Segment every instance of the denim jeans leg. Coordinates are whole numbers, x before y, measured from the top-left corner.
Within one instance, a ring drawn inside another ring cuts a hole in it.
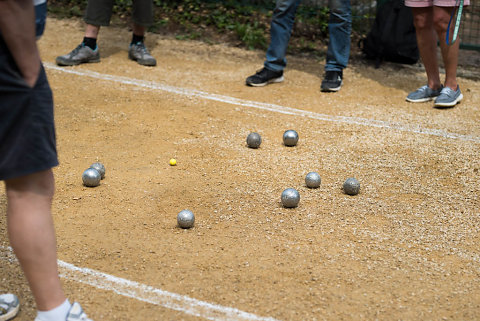
[[[329,0],[330,13],[328,26],[329,32],[329,43],[327,53],[325,69],[327,71],[340,71],[347,67],[350,53],[350,39],[352,24],[352,20],[350,0]]]
[[[271,39],[266,55],[266,60],[263,65],[268,69],[275,71],[282,71],[285,67],[287,63],[285,57],[294,22],[296,10],[301,0],[277,0],[275,9],[274,10],[271,25],[270,35]]]
[[[36,36],[37,40],[43,35],[45,28],[47,13],[47,4],[45,1],[44,3],[37,5],[35,5],[35,14],[36,32]]]

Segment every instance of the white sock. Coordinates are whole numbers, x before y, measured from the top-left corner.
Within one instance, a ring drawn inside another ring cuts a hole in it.
[[[37,316],[34,321],[65,321],[68,313],[71,307],[71,305],[67,298],[62,304],[48,311],[37,311]]]

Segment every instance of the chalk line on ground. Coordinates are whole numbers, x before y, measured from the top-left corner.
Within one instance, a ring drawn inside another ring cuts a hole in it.
[[[210,320],[217,321],[280,321],[270,317],[263,317],[233,308],[214,304],[155,288],[150,286],[100,272],[92,269],[76,267],[72,264],[59,260],[58,262],[60,277],[69,280],[89,285],[98,289],[112,291],[117,294],[134,299],[163,307]],[[12,261],[16,260],[13,250],[9,247],[0,246],[0,259]]]
[[[238,106],[253,108],[284,114],[331,122],[342,123],[381,128],[434,136],[450,139],[455,139],[480,143],[480,137],[450,132],[439,129],[421,127],[417,126],[365,118],[346,116],[337,116],[322,114],[284,106],[241,99],[223,95],[214,94],[198,90],[172,86],[167,85],[156,82],[119,76],[104,74],[78,68],[71,68],[61,67],[45,62],[45,67],[49,69],[67,73],[125,84],[154,90],[158,90],[190,97],[196,97],[221,102]]]

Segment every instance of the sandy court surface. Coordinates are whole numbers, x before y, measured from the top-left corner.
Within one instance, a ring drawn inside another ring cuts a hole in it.
[[[103,28],[100,37],[101,63],[64,68],[54,66],[55,57],[73,49],[83,38],[83,25],[79,20],[49,20],[44,38],[39,43],[54,94],[60,165],[55,169],[56,193],[53,207],[62,277],[69,298],[80,301],[93,320],[480,320],[480,150],[480,82],[459,77],[464,99],[455,109],[433,110],[433,103],[411,104],[404,100],[409,91],[424,84],[426,75],[420,69],[386,64],[379,70],[355,60],[344,73],[345,81],[341,91],[332,95],[319,92],[324,62],[290,56],[284,83],[258,88],[245,87],[244,79],[262,66],[264,53],[217,45],[180,41],[149,35],[147,42],[159,65],[154,68],[144,68],[126,58],[130,35],[126,29]],[[23,303],[18,320],[33,320],[36,311],[28,287],[8,247],[5,213],[6,204],[3,185],[0,189],[0,291],[17,292]],[[97,188],[82,187],[81,174],[95,160],[106,164],[106,177]],[[282,190],[294,186],[302,196],[297,209],[284,209],[279,202]],[[176,214],[187,207],[196,214],[195,228],[185,231],[176,227]],[[345,195],[340,187],[346,178],[354,176],[361,182],[361,193],[353,197]],[[282,143],[282,133],[293,128],[301,135],[298,146],[287,149]],[[317,171],[323,179],[320,189],[307,189],[303,179],[309,171]],[[247,149],[245,138],[252,130],[261,134],[263,141],[260,149]],[[125,285],[121,279],[148,286],[126,294],[118,294]],[[100,272],[116,278],[110,283],[101,277]],[[167,162],[175,157],[179,164],[173,168]],[[177,300],[157,290],[178,294]]]

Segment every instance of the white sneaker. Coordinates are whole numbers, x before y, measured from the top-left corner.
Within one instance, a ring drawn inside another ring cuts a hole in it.
[[[20,304],[18,298],[13,294],[1,294],[0,297],[0,321],[4,321],[13,319],[17,314],[20,308]]]
[[[74,302],[70,310],[67,315],[66,320],[67,321],[94,321],[90,319],[89,319],[78,302]]]

